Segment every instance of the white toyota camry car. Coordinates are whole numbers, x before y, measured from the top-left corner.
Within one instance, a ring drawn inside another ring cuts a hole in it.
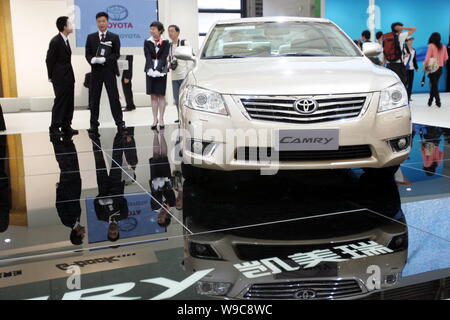
[[[394,168],[408,158],[411,142],[411,117],[406,90],[397,75],[386,68],[374,65],[367,57],[379,55],[382,49],[380,45],[373,43],[364,44],[363,53],[346,34],[333,22],[323,19],[287,17],[277,18],[252,18],[217,22],[210,31],[197,56],[192,56],[192,50],[182,46],[175,52],[178,59],[195,61],[195,66],[184,82],[180,92],[183,170],[188,171],[196,167],[228,171],[273,168],[284,170],[350,168]]]

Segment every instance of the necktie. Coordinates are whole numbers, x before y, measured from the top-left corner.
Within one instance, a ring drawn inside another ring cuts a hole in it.
[[[70,48],[69,40],[66,40],[66,44],[68,48],[69,52],[71,52],[71,46]]]
[[[105,42],[105,35],[106,34],[102,33],[101,38],[101,42]]]

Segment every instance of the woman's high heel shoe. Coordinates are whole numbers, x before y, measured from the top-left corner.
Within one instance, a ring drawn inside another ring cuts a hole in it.
[[[157,130],[158,124],[153,125],[151,126],[151,130],[153,131]]]

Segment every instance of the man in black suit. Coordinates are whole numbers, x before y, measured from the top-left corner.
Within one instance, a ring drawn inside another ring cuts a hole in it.
[[[54,105],[52,111],[52,118],[51,125],[49,129],[51,135],[59,136],[63,134],[70,135],[78,134],[78,131],[71,128],[71,126],[74,110],[74,88],[75,78],[71,62],[72,51],[68,39],[68,35],[74,31],[68,23],[68,16],[58,17],[56,24],[60,33],[51,40],[47,54],[46,61],[48,73],[48,79],[53,85],[55,96]]]
[[[128,63],[128,69],[124,70],[122,74],[122,86],[126,102],[126,107],[122,110],[125,111],[132,111],[136,109],[134,102],[132,87],[133,67],[133,55],[126,55],[125,58]]]
[[[56,159],[60,169],[60,176],[59,181],[56,186],[56,201],[55,205],[59,217],[63,225],[70,229],[70,240],[73,245],[81,245],[85,236],[85,227],[80,224],[81,209],[80,200],[82,185],[77,150],[73,142],[71,137],[66,136],[64,137],[51,137],[51,142],[53,145]]]
[[[94,135],[92,138],[92,143],[96,169],[96,175],[99,193],[94,201],[94,206],[97,219],[108,223],[107,239],[112,242],[119,240],[120,236],[119,221],[127,219],[129,214],[128,205],[128,201],[124,195],[125,187],[125,182],[122,178],[123,168],[122,170],[123,157],[125,150],[124,142],[128,139],[118,132],[114,139],[113,146],[112,159],[109,174],[104,158],[99,137]]]
[[[96,15],[96,20],[99,31],[88,35],[86,43],[86,48],[85,55],[88,62],[92,67],[91,78],[91,82],[89,92],[89,106],[91,113],[90,126],[89,133],[98,135],[99,121],[98,123],[100,102],[103,84],[105,84],[110,104],[111,111],[119,132],[124,133],[126,129],[123,119],[123,115],[120,102],[116,76],[120,76],[117,60],[120,58],[120,39],[118,35],[107,31],[109,17],[106,12],[101,12]],[[97,56],[97,51],[101,41],[112,45],[111,51],[107,53],[105,57],[101,57]]]

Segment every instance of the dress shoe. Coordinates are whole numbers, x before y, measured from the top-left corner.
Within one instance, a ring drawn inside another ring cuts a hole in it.
[[[128,106],[122,109],[124,110],[122,111],[127,112],[132,111],[136,109],[136,107],[134,106]]]
[[[50,136],[59,137],[63,135],[63,134],[58,128],[54,128],[50,127],[49,130],[49,132]]]
[[[62,131],[65,135],[69,136],[78,135],[79,133],[79,131],[74,129],[70,127],[66,128],[63,128]]]

